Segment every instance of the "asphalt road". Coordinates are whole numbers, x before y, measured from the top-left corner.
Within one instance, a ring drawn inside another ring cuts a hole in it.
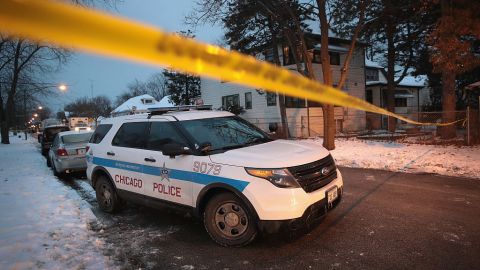
[[[99,222],[91,226],[105,243],[104,255],[110,257],[114,264],[123,268],[188,269],[470,269],[480,269],[480,179],[454,178],[428,174],[409,174],[372,170],[341,168],[345,181],[345,195],[341,204],[327,215],[323,222],[308,232],[298,235],[275,235],[263,236],[247,247],[241,248],[222,248],[211,241],[200,222],[193,218],[167,209],[159,210],[130,205],[119,214],[113,216],[99,212],[93,193],[76,179],[63,179],[64,183],[77,190],[84,200],[90,203]]]

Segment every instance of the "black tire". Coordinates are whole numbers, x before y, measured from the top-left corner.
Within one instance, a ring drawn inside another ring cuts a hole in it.
[[[98,177],[95,187],[97,201],[101,210],[108,213],[113,213],[118,212],[121,208],[123,204],[122,200],[118,196],[116,190],[111,183],[105,176],[102,175]]]
[[[49,156],[47,156],[46,159],[46,163],[47,167],[51,167],[51,160]]]
[[[56,175],[59,179],[60,178],[64,176],[64,173],[60,172],[58,172],[57,167],[56,169],[55,163],[54,161],[50,159],[51,167],[51,168],[55,177]],[[50,158],[48,157],[47,157],[48,159]]]
[[[239,247],[244,246],[252,242],[255,238],[258,232],[257,221],[255,217],[243,201],[232,193],[221,193],[210,199],[206,206],[203,216],[204,225],[208,233],[213,240],[221,246],[230,247]]]

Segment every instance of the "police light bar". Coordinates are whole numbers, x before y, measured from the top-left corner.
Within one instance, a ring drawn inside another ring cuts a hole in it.
[[[161,115],[166,113],[169,112],[181,111],[200,110],[212,110],[212,105],[181,105],[183,106],[166,107],[162,107],[148,108],[149,114],[149,116],[157,115]]]

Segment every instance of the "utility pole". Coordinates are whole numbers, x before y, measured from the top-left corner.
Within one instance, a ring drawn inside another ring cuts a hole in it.
[[[93,98],[93,80],[91,79],[89,79],[90,81],[91,95],[92,100]]]

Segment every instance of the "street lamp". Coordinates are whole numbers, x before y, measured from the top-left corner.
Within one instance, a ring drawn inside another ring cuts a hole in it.
[[[35,112],[34,117],[38,117],[38,114],[36,113]]]
[[[44,108],[42,106],[38,106],[38,109],[41,110]]]
[[[66,84],[60,84],[58,87],[59,90],[63,92],[64,91],[66,91],[68,87],[67,86]]]

